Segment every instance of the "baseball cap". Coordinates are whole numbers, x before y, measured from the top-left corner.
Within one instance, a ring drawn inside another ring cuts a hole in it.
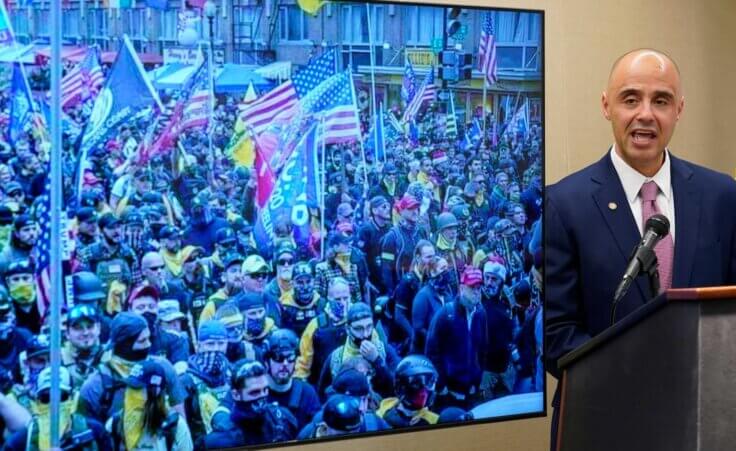
[[[46,367],[38,374],[37,384],[35,393],[37,397],[40,393],[51,389],[51,367]],[[67,367],[59,366],[59,389],[66,392],[71,392],[71,378]]]
[[[91,207],[80,207],[76,212],[76,217],[79,223],[84,222],[97,221],[97,213],[95,209]]]
[[[165,321],[167,322],[185,318],[185,316],[180,310],[179,302],[176,300],[171,300],[167,299],[159,302],[158,306],[159,310],[158,317],[161,321]]]
[[[270,272],[270,267],[264,259],[260,255],[256,254],[252,254],[247,257],[243,262],[242,269],[245,274],[252,274],[262,272]]]
[[[106,228],[113,227],[121,223],[120,219],[112,213],[105,213],[98,219],[98,224],[100,228]]]
[[[420,202],[413,196],[409,194],[405,194],[397,204],[397,209],[401,211],[408,209],[418,208],[420,206]]]
[[[474,287],[482,285],[483,281],[483,277],[480,270],[472,266],[467,266],[463,272],[460,280],[461,284],[470,287]]]
[[[166,376],[163,366],[154,360],[147,359],[134,365],[125,381],[128,386],[139,389],[150,386],[156,386],[162,389],[166,384]]]
[[[96,308],[88,304],[78,304],[71,309],[67,315],[67,325],[71,325],[83,320],[88,320],[94,322],[98,322],[100,318],[98,312]]]
[[[181,236],[181,231],[178,227],[174,226],[164,226],[159,233],[159,238],[164,239],[168,239],[177,238]]]
[[[369,394],[370,390],[369,384],[366,375],[354,368],[347,368],[338,373],[333,380],[332,385],[330,390],[336,393],[352,396],[359,397],[365,396]]]
[[[211,319],[203,322],[199,325],[198,332],[199,342],[210,340],[223,340],[227,339],[227,331],[224,324],[220,321],[215,319]]]

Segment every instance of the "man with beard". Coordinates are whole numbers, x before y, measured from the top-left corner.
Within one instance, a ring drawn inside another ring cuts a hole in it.
[[[38,237],[39,231],[37,222],[30,215],[21,214],[15,218],[13,225],[13,231],[10,238],[10,242],[6,245],[0,257],[0,276],[3,276],[9,264],[15,261],[29,259],[33,248]]]
[[[188,355],[188,346],[185,339],[161,328],[158,323],[158,304],[160,296],[156,288],[149,285],[142,285],[133,289],[127,301],[127,309],[131,312],[139,314],[146,320],[150,334],[150,339],[151,345],[149,354],[153,356],[162,356],[172,364],[178,375],[182,374],[186,371]]]
[[[61,363],[69,370],[72,386],[75,391],[79,389],[87,378],[96,371],[99,365],[103,360],[104,350],[100,343],[100,326],[99,315],[96,309],[89,305],[77,304],[68,312],[66,319],[66,341],[61,350]]]
[[[339,372],[345,362],[356,356],[361,356],[369,363],[372,376],[372,385],[381,396],[389,396],[393,393],[391,369],[387,363],[388,351],[374,327],[373,315],[369,305],[358,301],[349,307],[345,326],[347,331],[347,336],[343,344],[333,351],[323,365],[318,386],[320,395],[324,397],[326,389],[331,385],[334,378]]]
[[[295,247],[289,243],[285,242],[280,244],[274,253],[273,264],[276,269],[276,277],[266,284],[264,291],[268,305],[279,306],[279,310],[283,310],[283,305],[293,301],[294,296],[293,279],[293,274],[297,256]]]
[[[205,266],[201,263],[200,259],[204,256],[204,249],[192,246],[186,246],[181,250],[182,272],[181,280],[191,299],[191,309],[190,311],[192,318],[195,322],[193,327],[197,327],[199,318],[208,298],[212,295],[217,286],[215,281],[211,280]]]
[[[196,442],[215,429],[219,429],[218,425],[211,423],[216,419],[215,412],[220,404],[226,397],[230,390],[230,380],[231,376],[230,365],[225,354],[227,347],[227,332],[224,325],[219,320],[209,320],[202,323],[198,330],[198,336],[197,353],[189,357],[187,371],[181,378],[183,386],[187,393],[185,404],[189,425],[193,441]]]
[[[314,278],[311,267],[305,262],[300,262],[295,265],[292,275],[293,291],[293,298],[284,300],[281,306],[281,326],[294,332],[300,337],[310,321],[320,313],[322,305],[321,298],[314,288]]]
[[[0,370],[3,374],[5,379],[20,381],[21,375],[18,358],[21,352],[25,351],[28,347],[33,337],[29,331],[23,328],[17,327],[14,309],[6,289],[0,285]],[[6,392],[5,388],[1,388],[0,391]]]
[[[414,333],[414,337],[412,345],[412,353],[423,354],[424,352],[428,331],[436,312],[453,299],[453,293],[450,288],[451,284],[451,272],[447,260],[438,257],[433,264],[429,272],[430,279],[418,292],[412,304],[411,320]]]
[[[77,250],[97,242],[99,239],[99,232],[97,222],[98,219],[96,211],[91,207],[83,207],[78,209],[76,213],[77,225],[77,234],[76,238],[77,244]]]
[[[264,363],[268,371],[269,389],[269,401],[275,402],[289,410],[297,420],[299,431],[313,418],[314,414],[320,410],[320,401],[314,388],[303,380],[293,378],[297,356],[298,338],[293,331],[286,329],[280,329],[273,332],[268,339],[268,347],[264,357]]]
[[[19,260],[11,263],[7,268],[5,274],[5,284],[8,288],[9,295],[13,302],[15,309],[16,322],[18,326],[26,329],[35,334],[40,333],[41,325],[41,316],[36,301],[36,285],[33,265],[27,260]]]
[[[368,221],[364,222],[358,231],[356,246],[365,254],[368,268],[368,277],[371,285],[380,293],[385,293],[385,289],[383,281],[381,277],[381,243],[383,238],[389,230],[391,226],[391,204],[386,197],[379,195],[370,199],[370,216]]]
[[[321,369],[331,352],[343,343],[348,333],[344,326],[347,320],[347,312],[351,297],[349,283],[344,279],[339,277],[331,280],[327,293],[327,304],[322,312],[308,324],[301,337],[299,346],[300,350],[295,376],[306,380],[313,385],[317,384]]]
[[[381,182],[378,186],[374,186],[369,192],[369,198],[372,198],[376,196],[382,196],[387,199],[389,199],[392,203],[398,201],[406,190],[406,185],[403,180],[399,181],[399,171],[394,163],[389,162],[385,164],[382,172],[383,176]]]
[[[217,240],[216,234],[219,230],[229,226],[225,219],[214,216],[210,209],[206,196],[199,195],[194,198],[190,212],[191,223],[184,233],[186,243],[204,248],[207,254],[213,254]]]
[[[488,333],[485,311],[481,304],[481,288],[483,284],[483,275],[479,269],[468,265],[462,275],[460,293],[458,299],[443,306],[433,319],[428,334],[425,354],[434,364],[439,373],[438,386],[440,390],[440,396],[436,405],[437,409],[453,406],[468,410],[473,407],[479,393],[479,387],[482,380],[483,364],[486,360]]]
[[[411,270],[411,264],[415,247],[420,239],[426,239],[426,234],[418,226],[420,201],[410,195],[405,195],[396,206],[400,216],[399,223],[391,228],[383,238],[381,248],[381,272],[387,293],[393,293],[394,288],[404,274]]]
[[[483,387],[485,399],[491,399],[510,393],[513,388],[513,369],[509,366],[514,335],[514,324],[508,304],[501,300],[507,272],[502,262],[493,259],[486,262],[483,267],[483,282],[481,303],[486,312],[488,336],[487,356]]]
[[[163,226],[157,235],[161,246],[159,252],[165,263],[167,271],[173,278],[182,278],[183,268],[182,256],[183,257],[181,240],[182,236],[181,231],[178,227],[172,226]]]
[[[287,409],[274,404],[268,404],[269,387],[267,370],[259,361],[246,360],[240,362],[232,378],[231,391],[233,403],[229,419],[231,424],[226,429],[208,434],[196,448],[201,449],[215,449],[280,442],[295,438],[297,431],[297,421]]]
[[[141,278],[137,257],[134,251],[124,240],[122,222],[113,213],[106,213],[99,218],[98,223],[101,233],[100,241],[80,250],[77,255],[81,267],[98,275],[107,286],[114,280],[129,286],[139,282]]]
[[[245,258],[242,265],[242,286],[243,292],[250,293],[262,294],[265,289],[267,281],[271,272],[271,268],[262,256],[254,254]],[[266,313],[274,322],[276,326],[280,325],[281,309],[277,299],[270,298],[266,298]],[[294,247],[293,243],[289,245]]]
[[[238,295],[243,290],[242,281],[242,270],[241,265],[243,262],[243,258],[237,254],[231,254],[225,261],[225,270],[221,276],[221,280],[224,284],[224,286],[211,295],[208,299],[200,314],[199,319],[199,323],[213,318],[217,310],[229,300]]]
[[[126,387],[125,380],[129,375],[132,368],[138,363],[148,358],[153,358],[164,367],[167,383],[167,393],[169,397],[169,404],[181,414],[185,414],[182,402],[185,398],[185,393],[173,368],[167,360],[159,357],[148,357],[151,349],[151,335],[145,318],[138,314],[129,312],[122,312],[117,314],[112,323],[111,330],[110,345],[112,349],[110,360],[100,365],[99,370],[87,379],[80,389],[78,411],[85,416],[104,422],[123,407],[123,395]]]
[[[413,426],[421,426],[432,425],[438,422],[439,416],[431,410],[435,395],[435,387],[438,377],[438,373],[431,361],[422,355],[409,355],[400,361],[396,368],[394,379],[396,397],[384,399],[376,413],[393,428],[401,428]]]

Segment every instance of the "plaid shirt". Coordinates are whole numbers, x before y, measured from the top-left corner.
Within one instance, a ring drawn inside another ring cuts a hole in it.
[[[127,263],[130,273],[130,277],[121,277],[120,281],[131,287],[143,281],[137,256],[133,250],[126,244],[121,244],[114,250],[109,249],[101,242],[96,242],[79,250],[77,254],[77,259],[82,267],[97,274],[99,264],[105,262],[115,260],[122,260]],[[111,277],[103,277],[99,273],[98,275],[103,279],[107,280]]]
[[[338,277],[342,277],[348,281],[350,288],[352,302],[362,302],[362,296],[359,282],[357,265],[351,262],[349,274],[345,274],[338,264],[329,260],[318,264],[315,269],[316,273],[315,278],[315,284],[320,296],[327,300],[327,290],[330,280]]]

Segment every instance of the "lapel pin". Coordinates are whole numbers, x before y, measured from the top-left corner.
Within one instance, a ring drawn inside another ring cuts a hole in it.
[[[617,208],[617,204],[613,202],[611,202],[608,204],[608,208],[611,210],[616,210]]]

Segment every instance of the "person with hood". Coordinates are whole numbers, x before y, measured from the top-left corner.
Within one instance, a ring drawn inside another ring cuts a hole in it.
[[[448,261],[450,273],[450,292],[458,293],[460,276],[468,262],[469,257],[460,246],[458,240],[458,236],[459,222],[454,214],[448,212],[444,212],[439,215],[436,222],[437,235],[436,244],[437,254]]]
[[[140,315],[145,318],[150,332],[150,338],[151,344],[150,355],[156,355],[164,357],[172,364],[179,376],[186,371],[189,347],[186,339],[161,327],[159,323],[159,305],[160,295],[157,289],[150,285],[140,285],[132,290],[127,302],[127,310]]]
[[[158,361],[146,359],[133,366],[125,381],[123,406],[106,422],[105,427],[112,437],[114,451],[141,451],[145,450],[162,451],[174,450],[181,451],[193,451],[193,444],[186,418],[171,408],[166,401],[166,393],[168,382],[164,368]]]
[[[61,357],[62,365],[67,368],[70,374],[73,389],[78,390],[89,376],[95,372],[106,356],[103,347],[100,343],[101,326],[99,313],[94,307],[86,304],[77,304],[66,314],[66,340],[61,350]]]
[[[298,338],[293,331],[286,329],[278,329],[271,334],[268,339],[268,347],[264,357],[264,364],[268,371],[269,389],[269,401],[277,403],[291,412],[297,420],[299,429],[303,428],[320,408],[319,398],[313,386],[301,379],[293,378],[294,374],[298,348]]]
[[[453,294],[451,290],[451,272],[448,262],[443,258],[437,258],[433,264],[430,271],[430,279],[418,292],[413,302],[411,319],[414,336],[412,347],[414,353],[423,354],[429,328],[436,312],[453,299]]]
[[[262,363],[247,359],[240,361],[234,373],[231,385],[232,407],[229,411],[229,427],[207,434],[203,440],[197,445],[197,449],[216,449],[281,442],[294,439],[297,434],[297,421],[286,408],[268,402],[269,389],[268,374],[266,369]]]
[[[319,294],[314,288],[314,278],[312,270],[308,263],[304,262],[299,262],[294,267],[292,274],[293,296],[289,299],[284,299],[281,308],[282,312],[281,317],[281,326],[294,332],[300,337],[310,321],[316,317],[322,310],[322,299]]]
[[[181,378],[183,386],[187,393],[185,407],[194,443],[213,430],[214,413],[230,391],[231,366],[226,356],[228,340],[226,327],[219,320],[208,320],[199,325],[198,334],[197,352],[189,358],[187,372]]]
[[[59,412],[59,419],[60,449],[71,449],[79,451],[107,451],[112,450],[112,444],[101,423],[95,420],[84,416],[76,411],[76,402],[69,373],[65,367],[59,367],[59,387],[61,391],[61,400]],[[51,426],[50,403],[51,375],[51,368],[47,368],[39,374],[37,387],[35,391],[31,409],[33,415],[24,427],[19,429],[9,437],[2,450],[15,451],[24,451],[46,450],[50,449]],[[27,412],[16,408],[13,414],[19,419],[28,417]]]
[[[358,274],[358,267],[355,263],[351,262],[351,246],[352,238],[338,232],[331,232],[327,239],[327,252],[325,261],[318,263],[315,268],[315,283],[318,291],[322,296],[327,295],[327,288],[331,280],[339,277],[349,281],[351,296],[351,302],[358,302],[362,301],[362,295],[360,287],[360,278]]]
[[[228,223],[226,219],[221,218],[214,216],[208,203],[207,196],[200,194],[194,198],[190,212],[191,223],[185,230],[183,236],[187,237],[184,243],[204,248],[207,254],[210,255],[215,251],[216,236],[218,231],[223,228],[228,227]]]
[[[267,316],[266,303],[264,296],[259,293],[251,293],[243,292],[234,299],[244,319],[244,327],[243,340],[255,349],[257,355],[264,355],[267,350],[267,341],[270,334],[278,328],[271,317]]]
[[[30,215],[22,214],[17,216],[13,222],[13,230],[10,237],[10,240],[0,255],[0,276],[4,277],[8,266],[13,262],[20,260],[28,260],[30,256],[39,234],[39,230],[38,223]]]
[[[345,326],[347,319],[347,313],[350,302],[350,284],[344,279],[339,277],[331,280],[327,293],[327,304],[323,312],[309,322],[301,337],[299,347],[300,351],[297,363],[295,377],[304,379],[314,386],[318,383],[321,369],[333,350],[343,344],[347,334]]]
[[[387,398],[382,401],[376,413],[381,418],[393,428],[434,425],[438,422],[440,416],[431,409],[434,401],[436,385],[438,378],[438,373],[432,362],[423,355],[412,354],[403,358],[396,367],[394,381],[396,397]]]
[[[130,374],[133,367],[138,363],[149,358],[151,347],[151,336],[147,320],[139,314],[130,312],[121,312],[116,315],[111,324],[110,343],[111,352],[110,359],[99,366],[99,371],[90,376],[81,387],[79,394],[79,411],[83,414],[99,421],[104,421],[122,408],[124,401],[125,380]],[[150,357],[158,362],[164,367],[169,405],[184,415],[183,403],[186,394],[180,384],[174,369],[168,361],[159,357]]]
[[[19,355],[19,362],[22,382],[13,385],[8,396],[12,398],[25,408],[30,408],[34,398],[34,392],[37,387],[39,374],[46,368],[49,367],[50,359],[50,355],[49,336],[40,334],[33,337],[25,351]]]

